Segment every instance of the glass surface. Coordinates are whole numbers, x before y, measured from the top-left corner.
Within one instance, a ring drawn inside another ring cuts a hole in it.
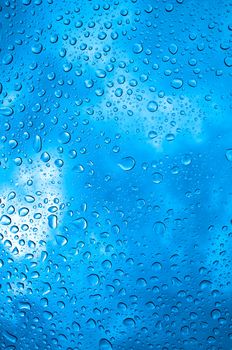
[[[232,3],[228,0],[111,0],[107,1],[69,0],[5,0],[0,5],[0,259],[0,350],[94,350],[197,350],[232,350],[232,277],[231,273],[232,247],[231,219],[232,195],[231,185],[232,173]]]

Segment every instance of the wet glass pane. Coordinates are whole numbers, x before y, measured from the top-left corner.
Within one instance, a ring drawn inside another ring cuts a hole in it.
[[[232,3],[228,0],[74,0],[2,0],[0,7],[0,315],[0,350],[151,350],[232,350],[232,310],[231,293],[232,233],[231,228],[232,128],[231,119],[232,97]]]

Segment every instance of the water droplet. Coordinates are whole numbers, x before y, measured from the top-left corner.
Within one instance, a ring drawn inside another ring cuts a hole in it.
[[[106,74],[106,72],[102,69],[97,69],[96,72],[96,76],[99,78],[105,78]]]
[[[50,156],[48,152],[43,152],[41,155],[41,160],[46,163],[47,162],[50,160]]]
[[[118,163],[118,165],[121,169],[125,171],[129,171],[133,169],[135,166],[136,162],[134,158],[130,156],[129,157],[125,157],[121,159],[120,163]]]
[[[95,286],[99,284],[100,280],[98,275],[96,274],[90,274],[88,277],[88,281],[91,286]]]
[[[18,338],[13,334],[5,330],[3,330],[3,335],[8,341],[12,343],[16,343],[18,340]],[[9,349],[9,346],[7,346],[6,349]],[[15,347],[14,348],[15,350]]]
[[[25,201],[28,203],[33,203],[35,200],[36,199],[32,196],[28,195],[25,196]]]
[[[136,54],[138,54],[142,52],[143,50],[143,45],[138,43],[134,44],[133,48],[133,52]]]
[[[72,323],[72,326],[73,330],[77,332],[80,331],[81,327],[80,328],[80,324],[75,321]]]
[[[62,132],[59,134],[59,138],[58,141],[63,144],[67,144],[70,140],[71,139],[71,135],[67,132]]]
[[[7,196],[8,200],[14,199],[16,197],[16,193],[13,191],[12,191],[8,194],[8,198]]]
[[[173,79],[171,83],[171,86],[176,89],[178,89],[182,87],[183,85],[183,81],[180,79]]]
[[[39,135],[35,135],[33,146],[34,149],[37,153],[41,151],[42,147],[42,141],[40,136]]]
[[[152,268],[156,271],[160,271],[162,268],[162,267],[161,263],[157,262],[155,262],[152,264]]]
[[[42,52],[43,48],[42,44],[38,43],[36,45],[35,43],[32,47],[32,52],[35,54],[40,54]]]
[[[15,149],[18,145],[18,142],[15,140],[10,140],[9,143],[9,147],[10,145],[11,149]]]
[[[157,237],[162,236],[164,235],[166,231],[166,227],[164,223],[160,221],[158,221],[154,224],[153,228],[155,235],[159,236]]]
[[[65,162],[61,159],[56,159],[54,163],[57,168],[59,168],[63,167],[64,163]]]
[[[158,106],[157,102],[153,101],[149,101],[147,105],[147,108],[149,112],[156,112],[158,110]]]
[[[166,140],[170,142],[174,140],[175,139],[175,135],[170,133],[171,134],[168,134],[165,136]]]
[[[190,155],[189,154],[185,154],[182,158],[181,161],[183,165],[187,165],[186,166],[191,164],[192,160]]]
[[[149,131],[148,135],[149,139],[153,139],[157,137],[158,136],[157,132],[153,131]]]
[[[13,56],[10,54],[7,54],[3,57],[2,62],[4,65],[10,65],[8,64],[12,63],[13,59]]]
[[[163,175],[161,173],[157,172],[156,172],[152,174],[152,178],[154,183],[157,184],[161,183],[163,179]]]
[[[135,326],[135,320],[132,318],[127,318],[123,320],[123,324],[127,327],[130,328],[134,328]]]
[[[11,224],[11,218],[10,217],[6,215],[2,215],[1,219],[0,220],[1,224],[3,225],[7,225]]]
[[[57,235],[56,237],[56,241],[59,246],[65,246],[68,242],[67,238],[65,236],[61,235]]]
[[[111,343],[106,339],[102,338],[101,340],[100,338],[99,345],[99,350],[112,350],[113,348]]]
[[[200,283],[200,287],[202,290],[206,289],[210,289],[212,285],[212,282],[208,280],[202,280]]]
[[[52,229],[56,229],[57,227],[57,222],[58,220],[56,215],[52,214],[53,215],[49,215],[48,218],[48,223],[50,228]]]
[[[52,313],[48,311],[44,311],[43,314],[44,319],[48,321],[52,319],[53,318],[53,314]]]
[[[169,47],[169,52],[174,55],[175,54],[177,53],[178,49],[177,45],[175,44],[171,44]]]
[[[232,160],[232,149],[227,149],[225,155],[227,160],[231,162]]]
[[[82,218],[79,218],[73,221],[73,223],[78,230],[85,230],[87,228],[87,224],[88,224],[85,218],[81,217]]]
[[[211,317],[215,320],[221,317],[221,313],[219,309],[215,309],[211,311]]]
[[[3,116],[11,116],[14,112],[12,108],[10,107],[0,107],[0,114]]]
[[[31,310],[31,304],[28,302],[20,302],[19,305],[19,309],[22,310]]]
[[[20,166],[22,163],[22,159],[20,157],[16,157],[14,160],[15,164],[18,166]]]
[[[226,57],[224,60],[225,65],[228,67],[232,67],[232,57]]]
[[[20,216],[22,217],[26,216],[29,212],[29,209],[25,207],[23,207],[18,210],[20,211],[18,211]]]

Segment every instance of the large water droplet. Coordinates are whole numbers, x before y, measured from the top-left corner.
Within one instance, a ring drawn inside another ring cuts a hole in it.
[[[70,141],[71,137],[70,133],[66,132],[62,132],[59,134],[59,138],[58,141],[63,144],[66,144]]]
[[[232,160],[232,149],[227,149],[225,155],[227,160],[231,162]]]
[[[57,216],[53,214],[51,215],[49,215],[48,218],[48,223],[50,228],[52,229],[56,229],[57,227],[57,223],[58,219],[57,221]]]
[[[73,224],[78,231],[81,231],[86,229],[88,224],[86,220],[82,217],[83,218],[79,218],[73,221]]]
[[[178,89],[182,87],[183,83],[184,82],[180,79],[173,79],[171,83],[171,86],[176,89]]]
[[[133,52],[136,54],[138,54],[142,52],[143,50],[143,45],[139,43],[135,43],[137,44],[134,44],[133,48]]]
[[[166,227],[164,223],[160,221],[158,221],[154,224],[153,228],[154,232],[157,236],[163,236],[166,230]]]
[[[0,220],[1,224],[4,225],[9,225],[11,222],[11,218],[10,217],[6,215],[2,215],[1,219]]]
[[[112,350],[113,348],[112,349],[112,344],[106,339],[102,338],[99,342],[99,350]]]
[[[56,241],[59,246],[65,246],[68,242],[67,238],[65,236],[61,235],[57,235],[56,237]]]
[[[42,140],[40,136],[38,135],[36,135],[34,139],[33,147],[35,151],[36,153],[37,151],[37,153],[41,151],[42,147]]]
[[[134,158],[130,156],[122,158],[120,162],[119,161],[118,165],[121,169],[125,171],[129,171],[133,169],[135,166],[136,162]]]
[[[13,113],[14,112],[12,108],[11,107],[7,107],[3,106],[4,107],[0,107],[0,114],[3,116],[11,116]]]
[[[13,56],[11,54],[7,54],[3,57],[2,62],[4,65],[9,65],[13,60]]]
[[[158,110],[158,106],[157,102],[153,101],[149,101],[147,105],[147,108],[149,112],[156,112]]]

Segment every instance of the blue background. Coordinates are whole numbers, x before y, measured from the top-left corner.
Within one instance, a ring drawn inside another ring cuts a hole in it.
[[[186,350],[232,350],[231,258],[232,254],[231,212],[232,204],[231,176],[232,154],[232,129],[231,125],[232,87],[232,3],[228,0],[157,0],[147,1],[137,0],[94,1],[23,0],[19,1],[2,1],[0,9],[0,104],[0,189],[0,349],[16,350],[91,349],[108,350]]]

